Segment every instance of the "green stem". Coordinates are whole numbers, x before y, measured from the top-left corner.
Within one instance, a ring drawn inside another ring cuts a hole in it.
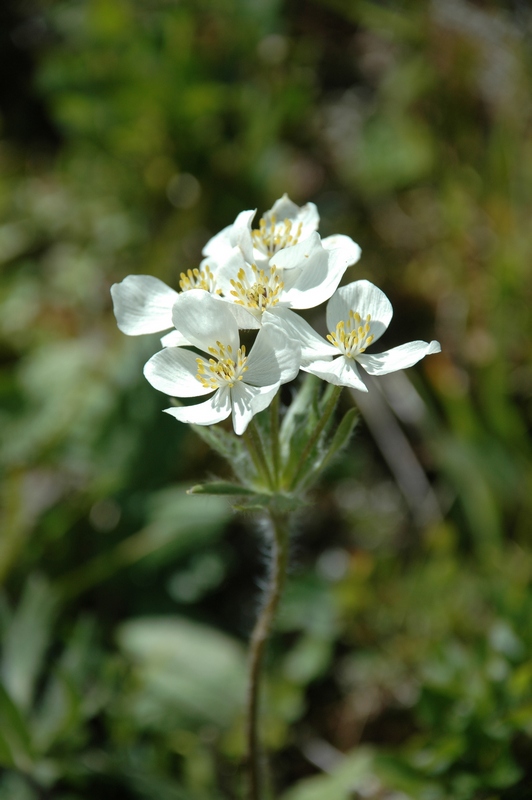
[[[249,423],[247,430],[244,434],[244,439],[256,468],[263,478],[270,490],[274,490],[274,485],[270,469],[265,454],[261,438],[253,419]]]
[[[297,485],[300,474],[305,467],[307,461],[311,454],[336,406],[343,387],[339,386],[334,386],[331,392],[322,414],[303,451],[290,481],[289,490],[293,490]]]
[[[271,447],[271,454],[275,486],[277,489],[279,485],[280,469],[280,454],[279,431],[279,398],[280,394],[279,390],[274,397],[270,405],[270,425]]]
[[[251,636],[249,664],[249,684],[247,710],[247,747],[249,778],[249,800],[261,800],[262,788],[261,750],[258,727],[260,680],[266,643],[270,635],[286,578],[289,534],[288,517],[269,510],[273,531],[271,569],[263,607]]]

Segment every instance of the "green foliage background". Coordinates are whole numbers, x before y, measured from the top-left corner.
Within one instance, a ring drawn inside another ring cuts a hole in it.
[[[384,344],[437,337],[443,352],[405,375],[381,381],[349,451],[331,469],[296,531],[290,580],[271,653],[265,699],[265,736],[273,755],[274,796],[287,800],[524,800],[532,796],[531,396],[532,123],[531,12],[527,3],[461,0],[112,0],[12,0],[0,11],[0,198],[1,512],[0,800],[143,800],[210,800],[241,797],[242,712],[245,687],[245,644],[256,610],[264,561],[257,519],[235,517],[223,499],[185,496],[185,487],[224,468],[191,432],[160,413],[166,401],[142,378],[142,365],[158,346],[158,337],[126,338],[115,327],[108,287],[131,273],[150,273],[175,286],[182,271],[197,265],[205,241],[247,208],[267,209],[285,190],[297,203],[317,202],[323,235],[342,231],[360,243],[364,256],[345,278],[369,277],[390,295],[397,314]]]

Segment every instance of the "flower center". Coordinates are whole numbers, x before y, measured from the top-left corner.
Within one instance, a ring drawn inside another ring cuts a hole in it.
[[[208,265],[205,265],[199,268],[189,269],[186,273],[182,272],[180,275],[179,286],[183,292],[193,289],[202,289],[212,293],[221,294],[221,290],[216,288],[215,280],[213,274]]]
[[[303,223],[298,224],[297,229],[293,228],[293,222],[286,218],[283,223],[277,224],[275,215],[270,215],[268,219],[261,218],[259,224],[259,229],[251,232],[254,247],[267,256],[271,256],[279,250],[296,244],[301,234]]]
[[[335,331],[327,335],[327,339],[342,352],[348,358],[353,358],[357,355],[363,353],[372,342],[375,336],[370,335],[370,322],[371,318],[368,313],[364,323],[359,313],[351,310],[347,321],[342,320],[337,325]]]
[[[242,267],[237,274],[237,280],[231,280],[232,289],[230,293],[235,299],[235,303],[251,309],[257,309],[262,312],[267,308],[276,305],[279,301],[284,285],[275,267],[271,268],[267,274],[263,269],[258,269],[256,265],[252,265],[254,281],[250,281]]]
[[[208,362],[199,356],[196,360],[198,371],[196,377],[203,387],[215,390],[224,386],[233,387],[236,382],[243,380],[243,374],[248,368],[245,364],[247,359],[245,345],[239,348],[236,355],[236,362],[232,357],[233,353],[231,345],[224,345],[217,340],[216,347],[209,347],[208,350],[214,358],[210,358]]]

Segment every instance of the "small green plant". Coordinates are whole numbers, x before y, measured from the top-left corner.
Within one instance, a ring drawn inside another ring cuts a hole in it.
[[[352,408],[334,428],[334,413],[343,387],[368,392],[360,371],[379,376],[402,369],[441,349],[438,342],[415,341],[378,354],[365,352],[386,330],[394,313],[386,295],[369,281],[361,280],[337,288],[346,269],[358,260],[361,249],[346,235],[334,235],[322,240],[317,232],[319,215],[312,202],[300,208],[285,195],[261,218],[258,230],[251,227],[255,211],[242,211],[233,223],[208,242],[199,268],[181,274],[179,293],[150,275],[129,276],[111,289],[118,326],[125,334],[134,335],[168,331],[162,338],[163,349],[147,361],[143,373],[154,388],[180,400],[165,411],[180,421],[193,424],[200,435],[233,466],[235,482],[218,481],[194,486],[190,493],[232,496],[238,508],[258,510],[266,516],[272,557],[270,578],[261,611],[251,637],[246,728],[250,800],[260,800],[265,794],[259,731],[259,689],[264,653],[285,584],[293,515],[304,501],[304,492],[316,480],[349,438],[358,416]],[[327,300],[327,339],[322,338],[295,310],[314,307]],[[279,387],[295,379],[300,370],[309,373],[289,407],[281,408]],[[256,333],[249,355],[239,332]],[[231,417],[234,433],[212,426]]]

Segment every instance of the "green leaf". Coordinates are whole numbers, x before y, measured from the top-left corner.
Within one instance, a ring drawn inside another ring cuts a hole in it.
[[[317,403],[318,413],[321,416],[325,410],[327,405],[335,391],[335,384],[327,383],[323,392]]]
[[[229,463],[234,473],[242,482],[249,483],[255,479],[256,472],[248,451],[242,439],[235,434],[225,430],[219,426],[207,426],[191,425],[191,427],[200,438]]]
[[[247,513],[261,513],[265,511],[267,507],[259,504],[250,502],[249,505],[242,503],[237,504],[233,505],[234,510],[238,512]]]
[[[238,511],[259,511],[272,510],[281,513],[288,513],[299,509],[307,504],[306,501],[295,495],[279,493],[277,494],[261,494],[257,493],[242,501],[239,505],[233,505],[233,508]]]
[[[139,759],[125,758],[118,762],[120,773],[131,787],[135,797],[151,800],[155,799],[160,800],[198,800],[198,794],[191,795],[190,789],[182,787],[181,784],[176,783],[175,778],[162,775],[154,769],[153,764],[145,757],[146,764]]]
[[[39,800],[39,795],[34,789],[30,787],[26,778],[19,774],[13,771],[7,771],[2,776],[0,782],[0,800]],[[73,796],[70,800],[76,800]]]
[[[371,751],[361,748],[344,756],[338,752],[338,764],[333,764],[329,774],[308,778],[300,781],[292,788],[282,795],[281,800],[348,800],[352,797],[358,796],[357,789],[364,790],[368,783],[374,782],[373,759]]]
[[[16,766],[14,758],[10,747],[2,731],[0,729],[0,765],[5,766],[3,767],[11,768]]]
[[[241,496],[257,496],[253,490],[243,486],[223,481],[204,484],[199,484],[194,486],[187,490],[187,494],[198,495],[218,495]]]
[[[169,726],[173,731],[180,717],[190,724],[204,725],[209,723],[226,727],[242,709],[246,688],[246,654],[240,642],[216,630],[177,616],[137,618],[122,625],[118,633],[119,644],[134,666],[136,687],[132,698],[128,700],[129,713],[145,716],[148,709],[151,718],[157,720],[157,726]]]
[[[442,786],[409,764],[403,756],[382,752],[375,755],[375,771],[384,784],[405,793],[409,797],[417,798],[424,797],[433,797],[437,800],[447,800],[448,796]]]
[[[42,577],[31,576],[26,583],[20,604],[17,609],[5,634],[1,670],[4,683],[11,696],[21,708],[26,709],[31,705],[35,684],[42,666],[43,658],[50,639],[50,634],[56,606],[56,595]]]
[[[19,770],[27,771],[31,766],[32,761],[30,733],[19,709],[13,701],[2,684],[0,684],[0,734],[2,741],[0,745],[0,756],[6,758],[5,766],[16,766]]]
[[[76,594],[105,579],[126,566],[144,559],[147,566],[155,566],[162,561],[166,561],[170,552],[176,558],[207,545],[220,535],[231,512],[229,505],[222,497],[211,496],[208,500],[189,496],[183,487],[175,486],[152,494],[150,500],[150,511],[148,523],[143,529],[120,542],[116,547],[96,557],[80,568],[67,575],[61,583],[62,592],[67,595]]]
[[[56,669],[52,675],[47,687],[38,712],[33,719],[33,726],[35,746],[43,754],[60,738],[65,739],[69,734],[74,733],[81,721],[81,707],[82,699],[76,690],[70,677]]]
[[[293,437],[302,428],[311,427],[315,425],[318,415],[317,406],[319,393],[322,382],[313,375],[308,374],[285,415],[280,430],[281,451],[284,461],[291,453],[291,446]]]
[[[312,681],[323,674],[330,664],[333,647],[332,640],[312,634],[303,634],[289,652],[284,661],[283,672],[291,681],[306,686]]]
[[[331,441],[322,454],[320,460],[313,465],[310,461],[308,469],[303,472],[298,483],[299,486],[303,485],[307,486],[321,474],[329,465],[334,456],[338,454],[341,449],[347,445],[359,418],[358,412],[356,408],[351,408],[345,414],[335,432]]]
[[[280,433],[281,458],[284,465],[283,473],[286,479],[290,478],[297,465],[306,446],[312,431],[319,421],[318,398],[322,383],[318,378],[309,374],[305,380],[290,407],[282,423]]]
[[[330,461],[343,447],[347,445],[359,418],[358,410],[355,408],[351,408],[345,414],[337,428],[320,467],[322,469],[326,467]]]

